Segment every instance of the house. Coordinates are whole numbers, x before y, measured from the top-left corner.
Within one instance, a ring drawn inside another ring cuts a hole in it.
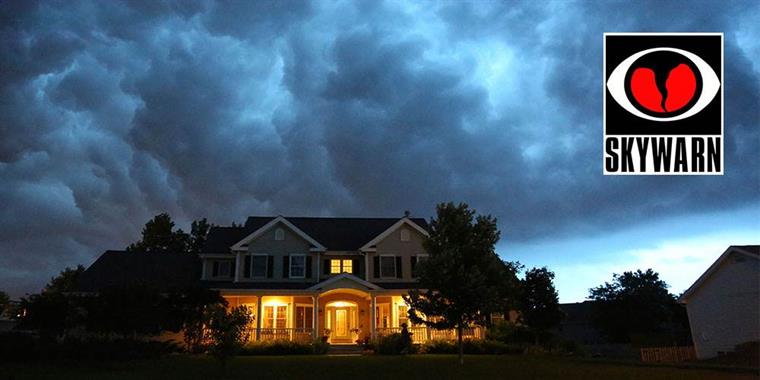
[[[454,331],[436,331],[423,326],[411,326],[407,316],[408,307],[401,296],[416,286],[414,267],[428,256],[422,244],[428,233],[428,225],[424,219],[407,216],[400,218],[333,218],[311,217],[249,217],[243,226],[211,227],[199,260],[180,254],[161,255],[113,251],[106,252],[83,274],[80,284],[81,291],[95,291],[104,287],[132,282],[138,277],[141,282],[177,289],[197,283],[220,292],[231,306],[246,305],[252,312],[255,322],[249,327],[250,340],[310,340],[325,336],[331,344],[353,344],[358,340],[399,332],[402,324],[407,324],[415,342],[433,339],[451,339],[455,337]],[[479,338],[484,335],[480,327],[472,327],[464,331],[465,338]]]
[[[714,357],[732,351],[737,344],[753,341],[760,341],[760,245],[750,245],[746,246],[730,246],[696,281],[678,300],[686,305],[692,335],[697,357],[701,359]]]
[[[599,332],[592,322],[592,318],[594,301],[584,301],[577,303],[567,303],[559,304],[559,309],[564,313],[564,317],[557,328],[553,332],[563,340],[572,341],[586,345],[604,344],[609,343]]]

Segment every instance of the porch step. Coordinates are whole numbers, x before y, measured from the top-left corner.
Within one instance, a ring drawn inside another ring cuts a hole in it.
[[[362,352],[362,347],[355,344],[349,345],[330,345],[328,352],[328,355],[360,355]]]

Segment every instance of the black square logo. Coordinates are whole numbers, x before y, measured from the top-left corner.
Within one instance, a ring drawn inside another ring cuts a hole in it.
[[[605,33],[604,38],[604,116],[604,175],[668,175],[723,174],[723,33]]]

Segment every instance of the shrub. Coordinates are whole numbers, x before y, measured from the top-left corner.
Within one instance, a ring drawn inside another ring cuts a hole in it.
[[[508,321],[501,321],[488,328],[486,332],[486,336],[487,340],[493,340],[509,344],[530,344],[534,343],[536,337],[533,331],[524,326],[517,325]]]
[[[244,346],[239,355],[297,355],[320,354],[325,354],[329,349],[329,344],[318,339],[310,343],[282,340],[251,342]]]
[[[412,353],[416,353],[416,347],[411,343],[411,339],[399,333],[393,333],[376,339],[371,345],[374,346],[376,354],[385,355],[395,355]]]
[[[509,344],[491,340],[467,339],[463,341],[463,349],[465,354],[521,354],[523,351],[523,347],[519,345]],[[442,340],[434,340],[426,342],[420,350],[425,353],[434,354],[454,354],[458,353],[458,347],[456,341]]]

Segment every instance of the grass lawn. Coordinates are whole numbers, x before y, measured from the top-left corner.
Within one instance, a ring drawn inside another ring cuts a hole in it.
[[[458,365],[456,356],[446,355],[419,355],[404,357],[370,356],[364,357],[329,356],[239,357],[230,362],[228,378],[237,379],[390,379],[433,379],[437,380],[471,378],[512,379],[644,379],[648,380],[699,379],[758,379],[758,374],[726,372],[704,369],[683,369],[585,361],[571,358],[527,356],[466,356],[464,368]],[[158,360],[129,362],[45,363],[0,363],[0,380],[11,379],[172,379],[208,379],[221,378],[218,364],[212,358],[177,355]]]

